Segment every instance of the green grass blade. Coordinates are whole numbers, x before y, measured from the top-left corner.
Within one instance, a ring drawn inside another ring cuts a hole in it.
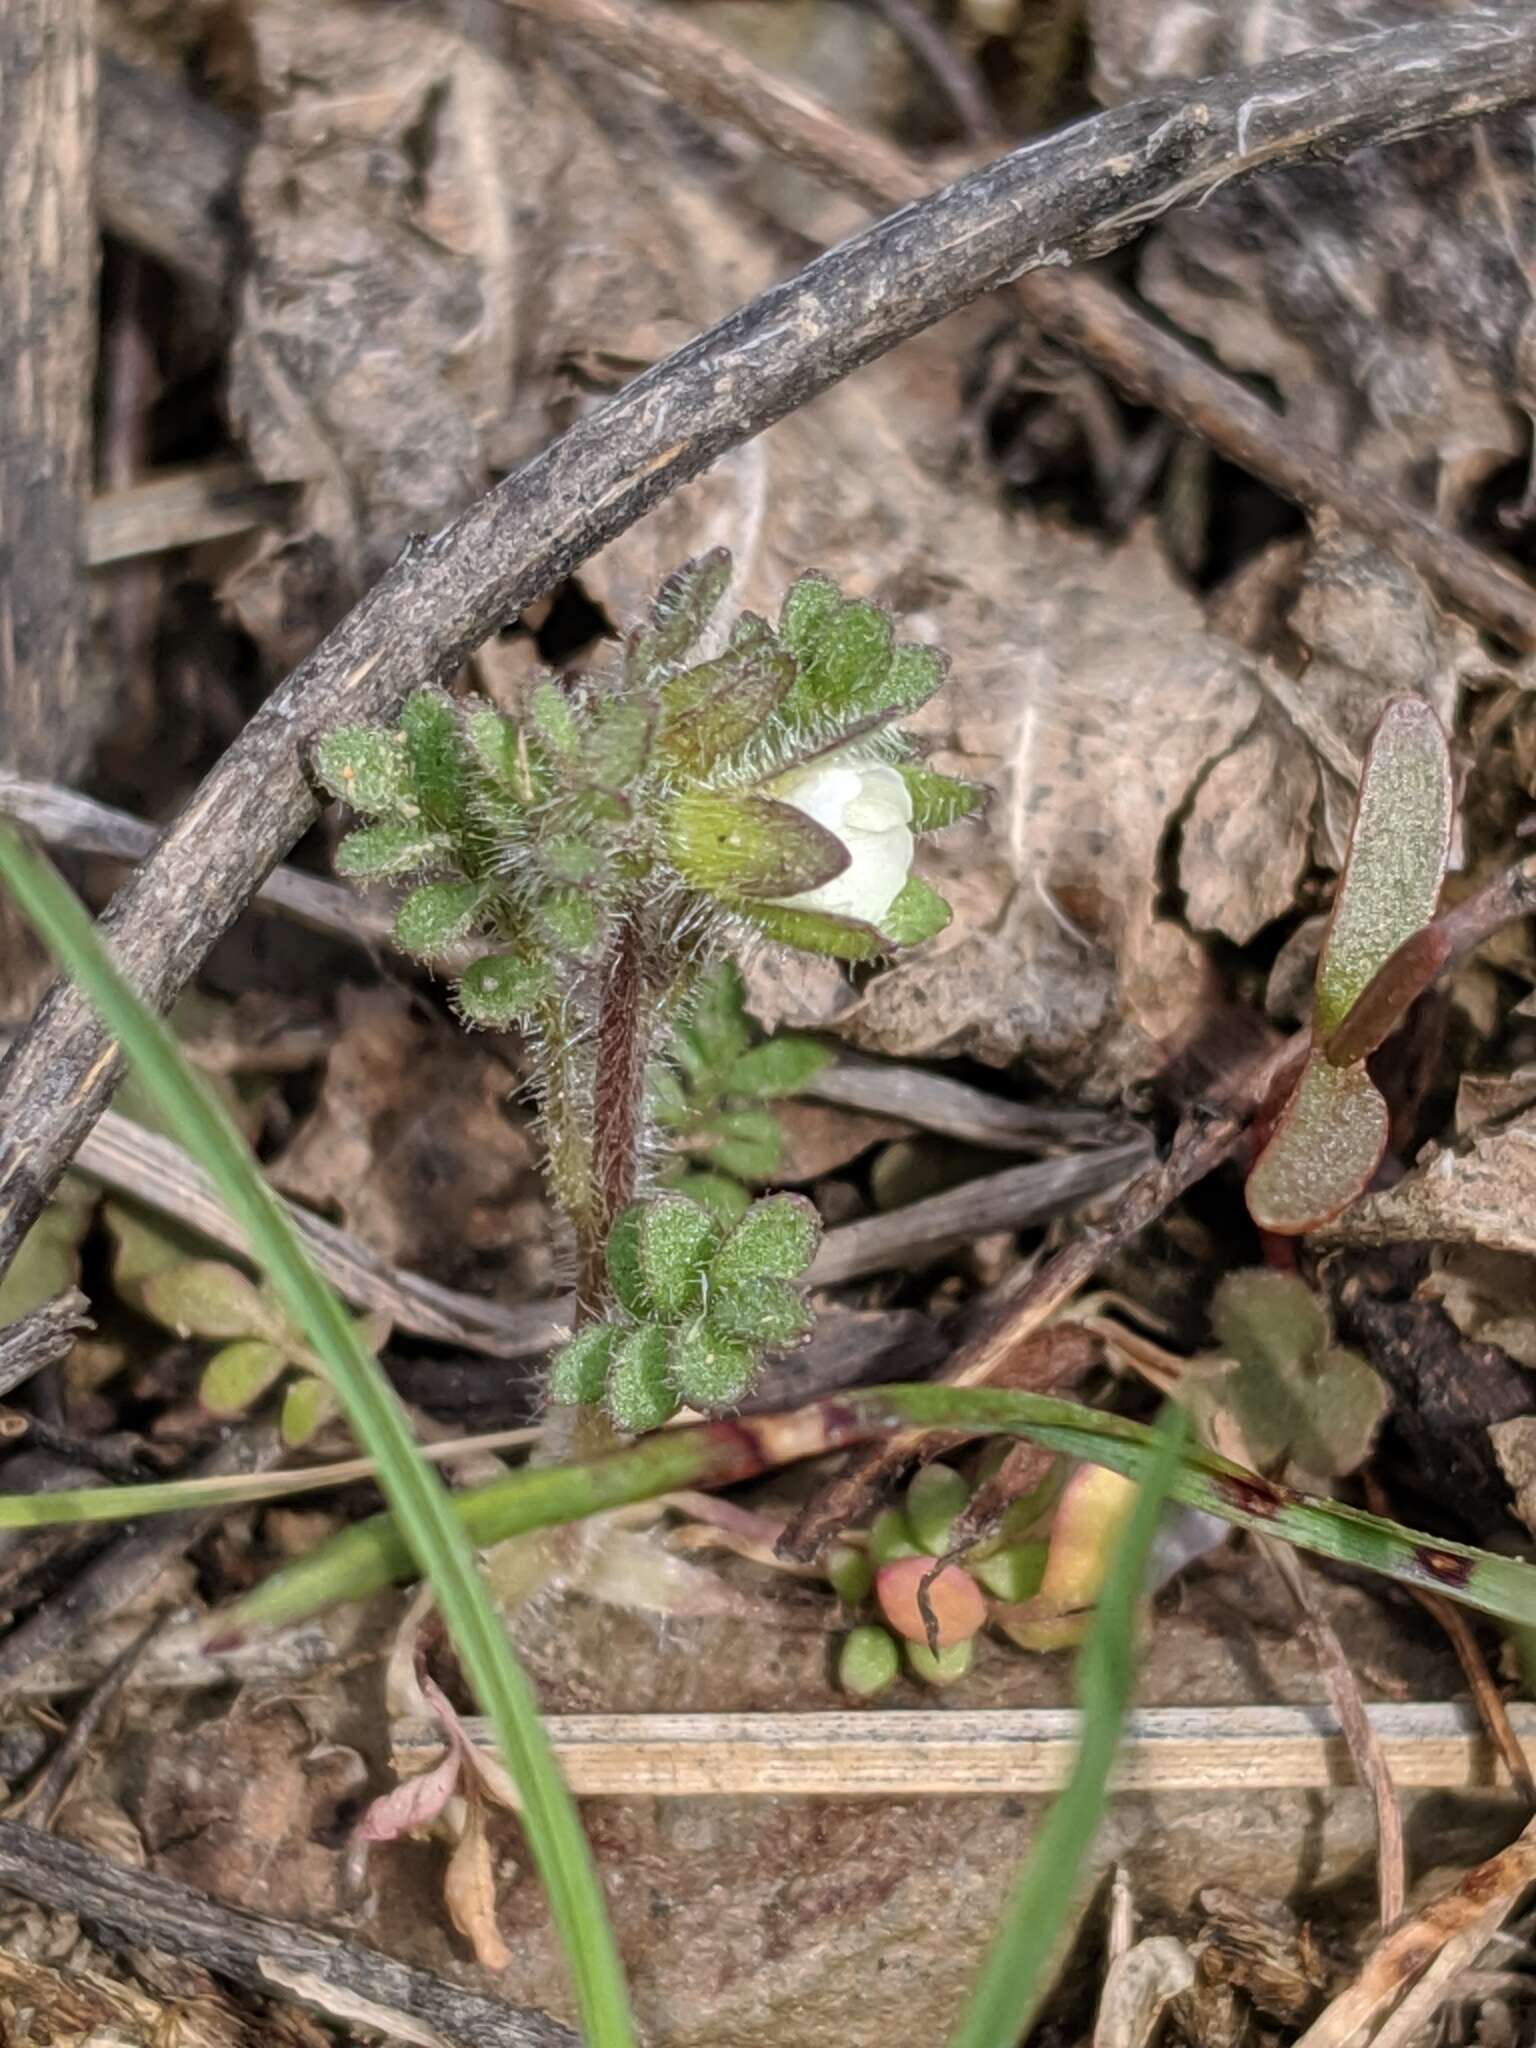
[[[286,1309],[323,1361],[354,1434],[379,1466],[379,1481],[403,1540],[432,1585],[462,1665],[523,1797],[526,1832],[566,1953],[587,2039],[597,2048],[630,2048],[633,2036],[622,1969],[585,1835],[548,1745],[531,1686],[520,1668],[477,1567],[470,1542],[438,1477],[420,1456],[405,1413],[336,1294],[312,1265],[290,1220],[253,1164],[243,1140],[166,1029],[123,981],[82,907],[54,870],[7,829],[0,831],[0,877],[101,1013],[183,1143],[201,1160]]]
[[[1097,1833],[1108,1797],[1108,1783],[1133,1688],[1137,1608],[1158,1520],[1178,1467],[1186,1430],[1182,1411],[1169,1407],[1152,1441],[1150,1460],[1129,1520],[1120,1534],[1088,1636],[1078,1660],[1077,1682],[1082,1718],[1079,1744],[1069,1781],[1050,1808],[1019,1875],[950,2048],[1013,2048],[1025,2035],[1051,1982],[1051,1971],[1083,1862]]]
[[[683,1487],[709,1487],[752,1476],[782,1458],[814,1455],[863,1435],[906,1426],[1026,1436],[1048,1448],[1144,1480],[1156,1454],[1154,1436],[1142,1425],[1056,1398],[1014,1391],[919,1385],[863,1389],[797,1415],[792,1439],[776,1451],[773,1437],[783,1418],[666,1431],[593,1463],[518,1472],[456,1497],[454,1509],[482,1548],[533,1529],[578,1519]],[[1536,1626],[1536,1569],[1524,1562],[1420,1534],[1402,1525],[1278,1485],[1191,1443],[1184,1445],[1170,1487],[1172,1498],[1306,1550],[1441,1594],[1509,1622]],[[410,1571],[410,1553],[388,1515],[355,1524],[304,1558],[277,1572],[217,1620],[229,1634],[295,1623],[335,1603],[367,1597]],[[19,1499],[14,1506],[51,1515],[65,1496]],[[818,1436],[808,1423],[819,1411],[836,1416],[838,1433]],[[0,1527],[12,1503],[0,1497]]]

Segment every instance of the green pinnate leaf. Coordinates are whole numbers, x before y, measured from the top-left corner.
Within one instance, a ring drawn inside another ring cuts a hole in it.
[[[569,761],[578,753],[581,738],[579,721],[571,700],[555,681],[546,679],[536,686],[529,700],[529,719],[536,733],[558,760]]]
[[[203,1407],[217,1418],[244,1415],[260,1400],[287,1367],[288,1357],[284,1346],[262,1339],[245,1337],[222,1347],[206,1364],[199,1385],[199,1398]]]
[[[916,764],[900,763],[898,767],[912,801],[912,830],[917,835],[943,829],[978,810],[986,803],[989,793],[984,786],[949,776]]]
[[[774,899],[817,887],[843,873],[851,859],[847,848],[836,835],[793,805],[750,792],[684,791],[672,799],[665,816],[664,834],[669,859],[685,883],[720,898]]]
[[[340,876],[358,879],[382,879],[413,873],[442,863],[452,850],[446,836],[419,823],[389,822],[354,830],[341,840],[336,852],[335,867]]]
[[[617,1325],[603,1322],[580,1331],[555,1353],[550,1364],[548,1386],[551,1400],[562,1405],[590,1405],[599,1402],[604,1396],[609,1368],[615,1346],[621,1333]]]
[[[395,940],[402,950],[425,960],[440,957],[472,931],[488,893],[486,885],[478,881],[430,883],[412,890],[401,903],[395,919]]]
[[[764,1275],[710,1288],[708,1321],[724,1334],[760,1346],[786,1348],[802,1342],[814,1327],[814,1314],[796,1287],[786,1280]]]
[[[739,1181],[724,1174],[692,1172],[684,1175],[676,1184],[678,1192],[711,1211],[724,1230],[729,1230],[741,1219],[750,1205],[751,1197]]]
[[[398,734],[380,727],[339,727],[320,738],[313,756],[314,772],[324,788],[363,816],[376,817],[394,814],[410,801],[404,743]]]
[[[709,1269],[712,1287],[730,1287],[762,1277],[795,1279],[809,1268],[819,1247],[822,1225],[814,1206],[802,1196],[780,1193],[754,1203],[718,1253]]]
[[[279,1419],[279,1435],[288,1448],[298,1448],[310,1442],[338,1411],[337,1399],[328,1382],[312,1375],[306,1375],[295,1380],[285,1393]]]
[[[907,643],[897,648],[893,657],[885,689],[885,704],[901,713],[911,712],[925,703],[942,687],[949,670],[949,657],[941,650],[921,643]],[[936,829],[930,826],[916,829]],[[967,789],[972,785],[960,784]]]
[[[1288,1370],[1311,1361],[1329,1343],[1328,1317],[1313,1292],[1298,1276],[1260,1268],[1226,1275],[1213,1296],[1210,1311],[1211,1327],[1219,1345],[1234,1358],[1272,1370]]]
[[[716,1167],[743,1180],[758,1181],[768,1178],[778,1169],[782,1151],[782,1136],[777,1120],[771,1112],[759,1110],[734,1110],[719,1114],[710,1121],[707,1155]]]
[[[605,1399],[608,1412],[617,1426],[627,1434],[638,1434],[662,1426],[679,1406],[670,1371],[670,1340],[666,1330],[648,1325],[622,1335],[616,1343],[611,1360]]]
[[[904,1504],[907,1522],[919,1547],[931,1556],[940,1556],[947,1550],[951,1526],[969,1502],[970,1488],[960,1473],[940,1463],[931,1463],[920,1468],[908,1485]]]
[[[950,906],[944,897],[922,878],[912,874],[908,879],[884,915],[882,922],[886,938],[895,946],[910,947],[923,943],[945,929],[951,920]]]
[[[1250,1215],[1261,1228],[1283,1235],[1298,1235],[1317,1228],[1339,1213],[1367,1187],[1383,1157],[1389,1133],[1388,1107],[1362,1064],[1342,1068],[1331,1065],[1321,1052],[1313,1052],[1269,1139],[1248,1176],[1245,1193]]]
[[[521,802],[532,794],[527,785],[528,766],[517,723],[492,707],[472,711],[465,722],[465,734],[476,761],[504,793]]]
[[[609,1281],[615,1298],[630,1314],[643,1319],[652,1314],[654,1307],[649,1295],[640,1252],[640,1238],[644,1204],[636,1202],[625,1209],[611,1227],[605,1253]]]
[[[140,1283],[139,1302],[149,1315],[179,1336],[223,1340],[255,1336],[283,1343],[287,1335],[280,1318],[251,1281],[236,1268],[219,1260],[190,1260],[151,1273]]]
[[[562,885],[547,890],[536,900],[535,913],[539,925],[552,943],[562,952],[578,959],[589,957],[596,947],[601,929],[601,917],[595,901],[579,887]]]
[[[401,724],[412,792],[427,824],[451,830],[462,826],[465,806],[465,750],[457,713],[451,700],[440,691],[425,689],[414,692],[403,709]]]
[[[1435,914],[1449,850],[1455,791],[1444,730],[1435,712],[1419,698],[1399,698],[1386,706],[1367,749],[1351,842],[1318,966],[1313,1021],[1320,1044],[1336,1031],[1386,960]]]
[[[627,670],[642,687],[651,687],[668,670],[684,661],[704,634],[729,587],[732,565],[730,552],[720,547],[686,563],[664,581],[654,601],[649,623],[630,637]]]
[[[707,1267],[723,1236],[719,1221],[710,1211],[681,1194],[664,1194],[642,1204],[637,1235],[638,1256],[646,1293],[660,1315],[674,1321],[694,1308],[702,1296]]]
[[[800,612],[786,607],[786,622],[780,632],[795,654],[799,674],[784,706],[786,716],[799,725],[814,721],[843,723],[887,710],[891,703],[889,686],[895,637],[889,617],[877,607],[859,600],[830,609],[817,601],[814,626],[807,615],[803,631]]]
[[[876,1624],[866,1624],[849,1631],[839,1650],[836,1678],[839,1689],[854,1699],[872,1699],[890,1688],[900,1674],[900,1651],[895,1640],[888,1631]]]
[[[815,911],[742,899],[726,903],[754,922],[768,939],[797,950],[851,962],[872,962],[890,953],[893,942],[874,927],[859,920],[842,918]]]
[[[671,1371],[677,1391],[688,1405],[705,1411],[736,1406],[750,1390],[757,1373],[757,1360],[753,1347],[707,1321],[693,1324],[678,1333],[673,1345]]]
[[[803,1089],[833,1061],[831,1050],[808,1037],[795,1034],[782,1034],[769,1039],[738,1057],[724,1075],[724,1089],[727,1094],[749,1095],[767,1099],[792,1095]]]
[[[745,1015],[744,988],[736,964],[726,959],[701,977],[689,1004],[685,1018],[674,1038],[679,1063],[695,1084],[706,1075],[721,1075],[749,1045],[751,1033]]]
[[[528,1018],[551,993],[554,983],[553,971],[548,959],[519,953],[506,952],[487,955],[467,969],[454,986],[454,1001],[465,1022],[486,1029],[505,1029]]]
[[[796,670],[792,656],[775,642],[765,621],[744,614],[725,655],[674,676],[663,685],[660,751],[671,766],[701,774],[730,760],[759,736],[792,687]]]

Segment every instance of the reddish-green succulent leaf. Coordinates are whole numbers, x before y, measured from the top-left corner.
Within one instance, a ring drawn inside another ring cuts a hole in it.
[[[284,1347],[262,1339],[244,1338],[224,1346],[208,1361],[199,1384],[199,1400],[208,1413],[225,1418],[245,1414],[275,1382],[289,1363]]]
[[[1342,1067],[1369,1056],[1402,1021],[1413,1002],[1431,986],[1448,961],[1452,948],[1451,938],[1440,924],[1432,922],[1410,935],[1382,965],[1323,1047],[1330,1062]]]
[[[1388,1107],[1363,1066],[1335,1067],[1320,1053],[1314,1052],[1248,1178],[1245,1195],[1250,1213],[1259,1227],[1281,1235],[1297,1235],[1317,1228],[1335,1216],[1367,1187],[1385,1151],[1389,1130]]]
[[[256,1336],[280,1341],[284,1334],[280,1316],[245,1275],[226,1262],[211,1259],[186,1261],[149,1274],[142,1283],[139,1300],[149,1315],[180,1336],[224,1340]]]

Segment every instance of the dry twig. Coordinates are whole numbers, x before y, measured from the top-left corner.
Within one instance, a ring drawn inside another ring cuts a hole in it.
[[[0,1397],[10,1393],[40,1370],[67,1357],[79,1332],[92,1327],[87,1299],[77,1288],[71,1290],[0,1330]]]
[[[102,920],[122,969],[150,1003],[167,1008],[273,864],[317,815],[305,759],[315,736],[339,720],[388,716],[411,687],[449,675],[495,628],[711,462],[914,333],[1029,270],[1107,253],[1161,213],[1262,168],[1381,143],[1512,106],[1536,94],[1536,19],[1471,17],[1423,24],[1144,97],[1047,136],[896,213],[811,263],[641,375],[429,540],[412,547],[263,706]],[[0,1071],[0,1269],[7,1264],[114,1087],[119,1060],[88,1005],[71,987],[55,985]]]

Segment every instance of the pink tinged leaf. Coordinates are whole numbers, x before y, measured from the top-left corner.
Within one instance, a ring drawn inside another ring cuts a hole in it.
[[[1451,955],[1452,942],[1442,923],[1433,923],[1416,931],[1388,957],[1324,1047],[1329,1063],[1342,1067],[1367,1057],[1399,1026],[1413,1002],[1433,984]]]
[[[1138,1490],[1135,1482],[1100,1466],[1085,1465],[1075,1472],[1063,1490],[1051,1527],[1049,1550],[1038,1593],[1028,1601],[995,1604],[991,1618],[1017,1646],[1044,1652],[1074,1647],[1081,1639],[1088,1615],[1100,1597],[1116,1539],[1135,1502]]]
[[[876,1599],[888,1625],[907,1640],[943,1650],[974,1636],[986,1623],[986,1601],[975,1581],[959,1567],[951,1564],[934,1573],[932,1560],[924,1555],[883,1565],[876,1576]],[[936,1641],[930,1643],[924,1603],[934,1620]]]
[[[469,1768],[482,1790],[497,1803],[515,1813],[521,1810],[521,1800],[514,1782],[496,1757],[475,1743],[455,1709],[430,1675],[423,1673],[421,1680],[422,1693],[442,1724],[452,1749]]]
[[[1340,1212],[1368,1186],[1385,1152],[1389,1130],[1389,1110],[1362,1063],[1339,1068],[1314,1051],[1269,1140],[1247,1178],[1246,1200],[1251,1215],[1260,1228],[1281,1235],[1297,1235],[1318,1228]]]
[[[1446,737],[1436,713],[1420,699],[1406,696],[1387,704],[1367,749],[1350,846],[1319,964],[1314,1005],[1314,1024],[1318,1043],[1327,1044],[1388,958],[1435,914],[1450,847],[1454,791]]]
[[[356,1839],[368,1842],[389,1842],[435,1821],[456,1789],[463,1760],[458,1749],[451,1747],[440,1763],[427,1773],[405,1780],[370,1804],[356,1830]]]

